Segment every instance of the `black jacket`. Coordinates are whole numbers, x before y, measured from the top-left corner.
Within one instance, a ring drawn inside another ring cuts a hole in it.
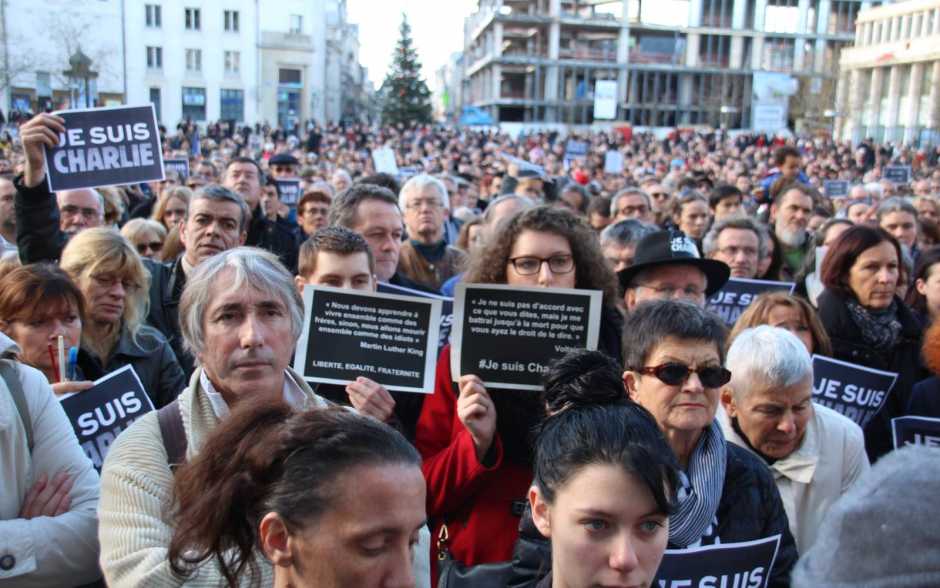
[[[940,378],[933,376],[914,385],[911,396],[908,414],[916,416],[920,416],[936,418],[940,418]]]
[[[781,541],[768,588],[788,588],[790,574],[798,558],[795,542],[789,530],[789,523],[772,475],[764,463],[748,451],[728,442],[727,447],[727,466],[724,485],[716,516],[718,523],[717,536],[723,543],[744,542],[781,534]],[[508,585],[509,588],[534,588],[542,578],[551,571],[551,544],[537,531],[528,507],[520,523],[519,536],[513,555],[513,575]],[[670,543],[669,548],[678,547]]]
[[[280,223],[268,220],[263,214],[260,205],[255,208],[249,226],[246,241],[246,245],[258,247],[274,253],[292,274],[297,274],[299,246],[298,238],[292,230]]]
[[[179,319],[179,302],[187,279],[182,267],[182,257],[171,263],[163,263],[148,259],[142,260],[151,275],[150,295],[147,322],[163,334],[174,353],[188,381],[194,370],[194,357],[184,349]]]
[[[60,216],[55,195],[50,192],[47,179],[34,188],[25,187],[22,174],[13,179],[16,190],[14,201],[14,211],[17,229],[17,245],[20,260],[23,265],[40,262],[58,262],[68,237],[60,230]]]
[[[889,352],[876,351],[863,342],[861,331],[852,319],[844,300],[832,291],[825,290],[818,299],[820,319],[832,342],[833,358],[871,368],[897,373],[898,377],[883,407],[864,430],[866,449],[870,460],[873,464],[878,458],[892,450],[893,444],[891,429],[891,419],[907,414],[914,384],[930,375],[921,364],[920,351],[922,327],[901,299],[896,299],[898,311],[897,316],[902,326],[900,338],[894,349]]]
[[[143,324],[135,340],[123,327],[117,346],[106,364],[102,364],[101,359],[84,349],[79,350],[77,364],[84,378],[92,381],[127,365],[132,366],[156,409],[161,408],[176,399],[185,386],[187,381],[172,350],[165,339],[156,329]]]

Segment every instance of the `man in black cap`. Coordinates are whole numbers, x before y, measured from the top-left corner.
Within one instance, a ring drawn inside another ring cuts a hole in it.
[[[633,265],[619,272],[618,276],[624,292],[624,301],[628,312],[632,311],[639,303],[650,300],[671,299],[685,300],[704,308],[707,297],[719,291],[730,277],[730,269],[725,263],[715,260],[701,258],[694,241],[679,231],[658,231],[641,239],[637,245]]]
[[[274,155],[268,160],[268,167],[272,178],[277,179],[296,179],[298,170],[300,163],[298,159],[291,154],[282,152]]]

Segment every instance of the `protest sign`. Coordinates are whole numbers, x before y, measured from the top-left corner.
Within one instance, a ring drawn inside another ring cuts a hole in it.
[[[902,184],[909,184],[911,177],[911,166],[887,166],[883,169],[882,177],[895,184],[901,185]]]
[[[617,80],[597,80],[595,83],[594,104],[593,117],[598,120],[611,120],[616,118],[617,104]]]
[[[506,160],[510,164],[516,165],[519,171],[526,170],[536,171],[540,176],[545,176],[546,174],[544,167],[530,162],[526,160],[512,156],[500,151],[499,156]]]
[[[377,291],[381,293],[397,294],[407,296],[414,296],[441,301],[441,309],[439,325],[439,338],[437,352],[438,356],[445,345],[449,342],[453,319],[453,298],[432,293],[399,286],[393,284],[380,282],[377,287]]]
[[[819,355],[813,355],[814,382],[813,387],[813,401],[833,409],[850,419],[864,429],[874,416],[881,410],[897,378],[897,374],[857,365]]]
[[[275,182],[279,201],[284,204],[292,208],[296,208],[298,202],[301,196],[300,180],[294,179],[277,179]]]
[[[605,153],[604,173],[618,175],[623,173],[624,169],[624,158],[621,152],[614,150],[610,150]]]
[[[397,175],[399,172],[394,153],[391,148],[385,147],[373,150],[372,155],[374,165],[376,173],[387,173],[393,175]]]
[[[304,296],[306,322],[295,352],[294,367],[309,382],[336,384],[346,384],[363,375],[394,391],[429,393],[433,391],[438,342],[441,301],[431,299],[307,285]]]
[[[190,175],[189,160],[184,158],[180,158],[176,159],[164,159],[164,169],[169,171],[170,170],[176,172],[179,176],[181,180],[185,181]]]
[[[706,308],[720,316],[727,326],[733,326],[740,316],[760,294],[767,292],[784,291],[792,294],[795,284],[791,282],[783,282],[737,278],[730,278],[723,288],[709,299],[706,304]]]
[[[96,380],[94,387],[85,391],[62,397],[61,404],[69,419],[80,444],[99,473],[109,448],[118,435],[139,417],[153,410],[153,406],[132,366],[128,365]]]
[[[825,193],[829,198],[842,197],[849,195],[849,182],[845,180],[825,180],[823,183]]]
[[[146,106],[103,108],[55,112],[65,120],[66,132],[59,135],[59,146],[45,147],[46,167],[51,192],[110,185],[130,184],[164,179],[164,165],[153,105]]]
[[[454,375],[476,374],[488,386],[511,389],[541,390],[540,380],[549,363],[575,349],[596,349],[599,335],[602,292],[593,290],[530,288],[500,285],[458,284],[454,301],[454,326],[451,337],[451,368]]]
[[[892,430],[895,450],[908,445],[922,445],[930,447],[940,447],[940,418],[935,418],[916,416],[905,416],[892,419]]]
[[[581,141],[570,139],[566,142],[565,155],[565,159],[581,158],[586,157],[588,150],[588,143],[585,141]]]
[[[397,174],[400,179],[406,180],[413,176],[420,174],[422,170],[419,166],[403,166],[405,167],[400,167]]]
[[[768,585],[779,548],[780,534],[766,538],[752,541],[736,543],[727,543],[683,549],[666,549],[653,584],[654,588],[762,588]]]

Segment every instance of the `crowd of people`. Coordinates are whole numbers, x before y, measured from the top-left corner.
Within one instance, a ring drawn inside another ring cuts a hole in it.
[[[499,586],[553,588],[653,585],[665,553],[779,538],[766,586],[940,586],[936,494],[940,489],[940,449],[893,447],[892,420],[906,415],[940,418],[940,150],[863,143],[855,147],[820,137],[789,139],[683,128],[658,136],[625,128],[564,136],[552,131],[519,135],[449,127],[308,126],[300,136],[265,126],[208,125],[201,135],[190,123],[161,134],[165,159],[188,159],[189,175],[168,169],[162,182],[50,192],[44,150],[58,144],[64,119],[43,112],[13,128],[0,161],[0,586]],[[477,375],[452,373],[451,345],[443,345],[429,394],[392,391],[365,374],[345,384],[310,384],[290,366],[306,320],[302,295],[307,284],[373,292],[381,283],[451,297],[458,283],[600,291],[597,349],[574,351],[552,363],[540,392],[492,387]],[[86,391],[102,376],[132,365],[154,407],[115,439],[98,476],[56,399]],[[882,407],[864,427],[814,400],[814,354],[898,375]],[[732,278],[792,282],[793,291],[758,296],[730,328],[705,305]],[[60,340],[77,350],[74,370],[64,379],[49,346]],[[302,194],[294,207],[280,201],[277,180],[299,179]],[[906,184],[883,177],[888,165],[910,167]],[[391,149],[397,169],[375,169],[379,149]],[[828,180],[846,180],[845,194],[832,195]]]

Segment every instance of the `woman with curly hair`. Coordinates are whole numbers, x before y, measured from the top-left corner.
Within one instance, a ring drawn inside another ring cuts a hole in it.
[[[446,525],[447,547],[454,558],[468,566],[509,560],[517,537],[520,517],[532,478],[533,450],[529,434],[544,410],[536,393],[529,391],[488,389],[477,375],[462,375],[457,383],[451,372],[450,349],[447,345],[438,360],[434,394],[426,398],[417,427],[415,444],[423,458],[423,469],[428,485],[428,515],[436,522],[432,532],[440,537]],[[565,210],[541,206],[521,211],[501,224],[499,232],[472,261],[463,282],[528,287],[571,288],[603,291],[603,302],[599,349],[613,358],[619,358],[622,318],[615,306],[618,298],[615,277],[605,262],[595,234],[586,223]]]

